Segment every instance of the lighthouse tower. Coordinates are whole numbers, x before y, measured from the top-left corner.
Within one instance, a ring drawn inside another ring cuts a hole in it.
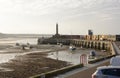
[[[56,23],[56,32],[55,36],[57,39],[60,35],[59,34],[58,23]]]
[[[58,35],[58,23],[56,23],[56,35]]]

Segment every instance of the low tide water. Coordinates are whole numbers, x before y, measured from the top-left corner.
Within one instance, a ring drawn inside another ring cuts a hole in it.
[[[84,54],[89,55],[89,52],[92,50],[78,50],[74,51],[66,50],[64,51],[60,51],[49,53],[48,58],[52,58],[53,59],[65,61],[71,64],[79,64],[80,62],[80,58],[81,54]]]
[[[75,51],[65,50],[64,51],[60,51],[48,53],[48,56],[46,57],[54,59],[59,60],[65,61],[72,64],[79,64],[80,62],[80,55],[83,54],[87,54],[88,55],[90,51],[91,50],[79,50]],[[22,55],[33,53],[43,52],[47,52],[50,51],[49,48],[48,50],[34,51],[23,53],[4,53],[0,54],[0,63],[10,62],[8,61],[12,59],[13,59],[17,56]]]
[[[29,43],[30,44],[37,44],[37,38],[2,38],[4,39],[0,39],[0,44],[4,45],[5,44],[15,44],[16,43],[25,44]]]
[[[22,53],[6,53],[8,52],[7,49],[8,47],[2,45],[6,44],[7,45],[11,44],[15,45],[16,43],[25,44],[29,43],[30,44],[37,44],[37,38],[2,38],[4,39],[0,39],[0,43],[1,47],[5,47],[6,47],[6,49],[4,48],[4,51],[2,48],[0,51],[0,63],[4,63],[9,61],[10,60],[15,58],[15,56],[17,56],[21,54]]]

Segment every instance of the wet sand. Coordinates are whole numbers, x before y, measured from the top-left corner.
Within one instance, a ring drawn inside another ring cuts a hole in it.
[[[16,53],[20,54],[18,53],[22,54],[21,53],[24,55],[19,55],[15,57],[16,58],[9,61],[10,62],[0,64],[1,69],[0,70],[0,78],[27,78],[34,75],[46,72],[57,69],[70,65],[71,64],[66,63],[68,62],[56,60],[45,57],[47,56],[49,52],[58,50],[62,50],[66,48],[67,47],[65,47],[61,49],[59,49],[59,47],[48,45],[49,46],[42,45],[44,46],[39,46],[36,48],[34,48],[30,50],[21,50],[20,48],[16,47],[9,48],[12,46],[8,47],[6,48],[8,48],[7,51],[9,52],[0,52],[5,54],[12,53]],[[45,51],[46,52],[41,52],[41,51]],[[50,49],[48,50],[45,49]]]

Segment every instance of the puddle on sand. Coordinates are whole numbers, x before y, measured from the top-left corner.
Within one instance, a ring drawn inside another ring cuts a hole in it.
[[[48,54],[48,58],[57,59],[55,60],[60,60],[68,62],[72,64],[79,64],[80,62],[80,55],[84,53],[85,54],[89,54],[90,50],[82,50],[74,51],[72,52],[68,50],[69,51],[64,51],[52,52]]]
[[[30,54],[31,53],[35,53],[44,52],[51,51],[49,50],[45,49],[47,50],[36,51],[32,51],[23,53],[4,53],[0,54],[0,64],[8,62],[13,59],[15,59],[16,56]],[[13,69],[6,68],[2,67],[0,67],[0,71],[4,71],[2,72],[7,71],[13,71]],[[0,51],[0,52],[4,52],[2,51]]]
[[[18,53],[13,53],[15,54],[0,54],[0,63],[4,63],[10,61],[8,60],[14,59],[17,54]]]
[[[47,52],[51,50],[46,50],[48,49],[44,50],[38,51],[39,50],[27,52],[21,53],[4,53],[0,54],[0,63],[10,62],[9,61],[9,60],[14,59],[16,56],[29,54],[32,53]],[[2,52],[1,50],[0,52]]]
[[[0,72],[5,72],[14,71],[14,70],[9,68],[5,68],[1,67],[0,70]]]

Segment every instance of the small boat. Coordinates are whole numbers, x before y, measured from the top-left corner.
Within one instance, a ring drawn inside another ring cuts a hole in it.
[[[73,46],[69,46],[69,49],[72,50],[76,50],[76,47]]]
[[[96,52],[95,51],[91,51],[90,54],[90,56],[95,57],[96,56]]]

